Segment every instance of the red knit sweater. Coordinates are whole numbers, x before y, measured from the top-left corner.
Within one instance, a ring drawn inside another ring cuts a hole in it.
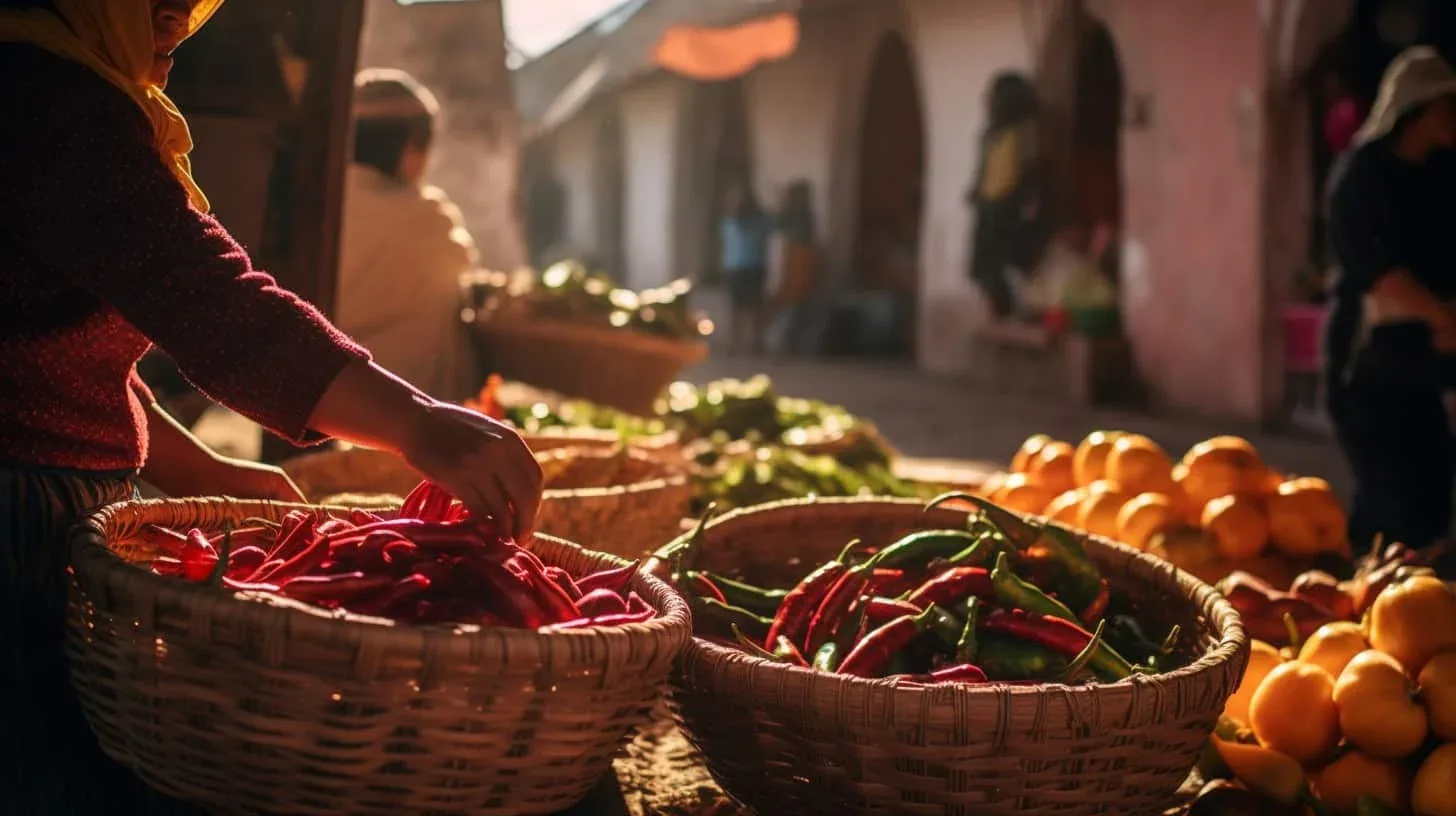
[[[147,119],[128,97],[82,66],[27,45],[0,46],[0,223],[0,461],[91,470],[140,468],[146,454],[145,389],[135,375],[135,362],[155,341],[201,391],[295,442],[312,441],[305,422],[325,389],[346,363],[368,354],[327,322],[318,311],[251,266],[248,256],[217,221],[195,209],[156,151]]]

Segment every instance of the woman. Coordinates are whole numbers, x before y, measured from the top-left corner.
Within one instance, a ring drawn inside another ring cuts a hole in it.
[[[347,169],[336,312],[338,327],[371,350],[376,361],[436,398],[458,401],[478,388],[465,328],[460,322],[460,276],[477,266],[477,251],[459,211],[440,189],[423,185],[439,109],[434,96],[403,71],[371,68],[356,77],[353,161]]]
[[[1013,72],[996,76],[987,97],[988,124],[981,140],[976,181],[966,195],[966,203],[977,211],[972,249],[970,275],[987,299],[993,319],[1000,321],[1012,316],[1016,307],[1010,276],[1012,267],[1028,269],[1036,258],[1035,226],[1038,206],[1036,182],[1038,139],[1036,128],[1037,103],[1034,90],[1026,78]]]
[[[1407,49],[1386,71],[1377,101],[1349,151],[1331,173],[1330,238],[1340,266],[1326,332],[1328,403],[1340,442],[1355,475],[1356,491],[1350,522],[1350,538],[1357,550],[1379,536],[1418,548],[1446,536],[1451,522],[1453,482],[1456,478],[1456,445],[1443,403],[1443,392],[1452,382],[1450,365],[1456,350],[1456,322],[1450,302],[1456,295],[1456,269],[1447,220],[1451,190],[1432,169],[1432,158],[1456,146],[1456,73],[1429,47]]]
[[[775,309],[781,315],[782,329],[781,350],[786,353],[801,352],[807,328],[810,304],[815,285],[817,254],[817,227],[812,202],[812,191],[808,181],[798,180],[789,185],[785,192],[777,223],[781,239],[782,277],[775,300]]]
[[[763,310],[767,277],[768,244],[774,228],[774,220],[760,205],[751,188],[745,182],[729,188],[721,229],[722,266],[731,304],[730,353],[759,355],[762,351],[763,335]]]
[[[278,469],[217,457],[157,408],[136,373],[135,362],[155,342],[204,393],[300,444],[332,436],[394,452],[463,499],[474,512],[509,520],[518,535],[530,531],[539,505],[541,471],[517,433],[478,414],[433,400],[370,361],[369,353],[327,322],[316,310],[251,266],[246,253],[207,212],[207,200],[190,175],[187,123],[163,92],[174,49],[215,11],[221,0],[0,0],[0,76],[24,80],[0,82],[0,223],[0,266],[7,286],[0,287],[0,583],[0,706],[0,731],[12,747],[0,772],[0,813],[77,814],[138,811],[139,784],[101,755],[70,688],[62,643],[66,530],[99,505],[132,497],[137,474],[167,492],[298,500],[299,492]]]

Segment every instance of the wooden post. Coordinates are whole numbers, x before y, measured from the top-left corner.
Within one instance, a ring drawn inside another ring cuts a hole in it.
[[[287,286],[329,315],[333,307],[339,257],[343,202],[343,187],[350,143],[352,92],[364,15],[364,0],[338,0],[334,2],[299,4],[295,12],[300,15],[300,48],[310,67],[300,109],[311,112],[296,123],[290,190],[290,240],[286,271],[279,270]],[[274,463],[298,453],[293,446],[268,434],[263,439],[261,459]]]

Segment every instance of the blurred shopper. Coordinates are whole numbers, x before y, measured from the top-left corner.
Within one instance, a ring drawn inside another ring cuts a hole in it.
[[[987,298],[993,319],[1000,321],[1012,316],[1016,309],[1012,269],[1028,270],[1038,254],[1039,214],[1037,103],[1035,91],[1029,81],[1019,73],[1002,73],[994,79],[987,96],[988,124],[981,140],[976,179],[966,195],[966,203],[975,209],[976,219],[969,274]]]
[[[812,300],[816,286],[818,255],[817,225],[812,202],[812,189],[808,181],[800,179],[788,185],[777,219],[781,249],[781,279],[774,303],[780,338],[780,351],[791,354],[803,352],[810,323]]]
[[[436,398],[457,401],[479,388],[472,366],[468,334],[461,321],[460,276],[476,266],[477,252],[459,211],[440,189],[423,184],[439,113],[436,97],[407,74],[390,68],[361,71],[356,80],[353,160],[346,174],[341,253],[335,317],[340,328],[370,349],[377,361]]]
[[[1330,237],[1340,266],[1326,333],[1328,404],[1340,441],[1357,481],[1349,534],[1357,550],[1378,535],[1420,548],[1447,534],[1451,521],[1456,462],[1456,443],[1443,404],[1443,391],[1452,384],[1452,355],[1456,353],[1456,265],[1446,216],[1452,191],[1432,169],[1434,157],[1456,146],[1456,72],[1430,48],[1416,47],[1401,54],[1386,71],[1374,108],[1331,174]]]
[[[729,187],[721,224],[721,265],[731,305],[730,353],[760,355],[763,350],[765,290],[767,285],[767,266],[769,241],[774,229],[774,219],[762,208],[748,183],[739,183]]]
[[[465,501],[476,513],[511,521],[514,533],[529,534],[540,503],[542,469],[515,430],[467,409],[434,400],[371,361],[369,354],[305,302],[253,267],[247,253],[215,219],[190,170],[191,137],[186,120],[164,92],[175,49],[216,11],[221,0],[0,0],[0,108],[6,115],[0,130],[0,278],[0,487],[0,732],[9,747],[0,766],[0,812],[7,816],[163,813],[139,779],[103,753],[72,688],[65,646],[67,534],[77,521],[104,505],[134,498],[138,476],[170,494],[299,500],[299,491],[278,468],[224,458],[203,445],[160,408],[137,374],[136,362],[155,342],[190,381],[211,397],[301,445],[334,436],[394,454]]]

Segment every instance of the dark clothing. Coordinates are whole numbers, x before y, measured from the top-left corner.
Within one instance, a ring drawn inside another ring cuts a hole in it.
[[[1010,278],[1012,268],[1017,267],[1018,239],[1024,223],[1021,212],[1013,202],[983,202],[978,206],[975,231],[973,239],[970,274],[973,281],[979,286],[989,302],[994,316],[999,319],[1009,317],[1015,312],[1016,302]]]
[[[731,304],[736,308],[754,308],[764,304],[766,297],[767,272],[763,267],[753,267],[751,268],[729,269],[724,270],[724,279]]]
[[[130,474],[66,472],[0,466],[0,589],[0,649],[0,732],[15,750],[8,751],[0,784],[0,812],[10,816],[88,816],[115,813],[198,813],[190,807],[150,792],[132,773],[103,754],[86,721],[70,680],[63,635],[66,616],[67,531],[75,521],[106,504],[136,497]]]
[[[85,470],[135,470],[143,464],[146,448],[145,412],[134,367],[155,341],[202,391],[279,434],[300,441],[318,439],[305,426],[314,406],[341,368],[368,354],[325,320],[317,310],[252,266],[246,253],[216,220],[194,208],[155,148],[153,131],[141,109],[127,96],[87,68],[30,45],[0,43],[0,76],[24,79],[0,83],[0,108],[6,116],[0,135],[0,280],[0,437],[0,460]]]
[[[1443,390],[1456,384],[1456,362],[1436,351],[1428,325],[1406,321],[1363,327],[1363,299],[1384,273],[1403,268],[1440,299],[1456,298],[1456,259],[1450,221],[1456,199],[1439,166],[1410,164],[1395,155],[1385,139],[1359,146],[1342,156],[1332,169],[1329,191],[1330,241],[1341,266],[1332,290],[1324,344],[1328,406],[1341,444],[1357,480],[1349,532],[1356,550],[1368,545],[1375,535],[1421,547],[1446,534],[1451,521],[1453,488],[1456,484],[1456,444],[1442,400]]]

